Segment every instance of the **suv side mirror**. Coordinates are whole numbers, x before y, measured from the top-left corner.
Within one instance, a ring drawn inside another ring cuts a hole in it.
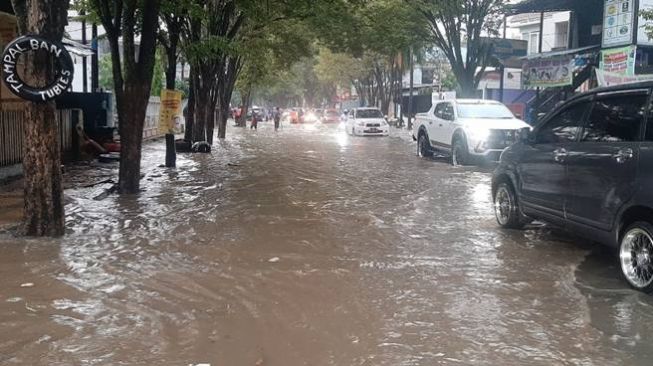
[[[532,142],[531,137],[532,139],[532,135],[530,127],[524,127],[519,130],[519,141],[520,141],[526,144],[530,144]]]

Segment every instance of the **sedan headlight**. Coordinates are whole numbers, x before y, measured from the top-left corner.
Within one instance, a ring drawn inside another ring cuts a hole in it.
[[[362,127],[366,126],[365,125],[365,122],[364,122],[360,121],[362,122],[357,122],[357,126]]]

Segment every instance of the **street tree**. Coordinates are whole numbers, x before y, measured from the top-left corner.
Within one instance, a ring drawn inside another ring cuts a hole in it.
[[[114,93],[118,115],[119,131],[121,142],[121,156],[119,176],[119,192],[129,194],[139,193],[140,188],[141,154],[145,116],[151,90],[157,43],[158,22],[161,0],[86,0],[104,27],[111,51]],[[136,44],[137,38],[141,41]]]
[[[22,232],[27,236],[60,236],[64,234],[64,210],[61,162],[61,152],[58,135],[59,118],[54,101],[44,103],[29,102],[26,109],[26,118],[24,126],[24,153],[23,160],[24,182],[24,206]],[[68,0],[11,0],[18,22],[19,33],[38,35],[52,42],[61,43],[67,19]],[[44,52],[33,52],[27,55],[26,66],[23,77],[29,85],[43,85],[44,80],[53,80],[55,73],[49,54]]]
[[[404,1],[418,11],[422,18],[429,25],[430,37],[434,44],[443,51],[449,61],[463,96],[474,96],[479,83],[486,68],[491,61],[491,45],[483,40],[483,37],[492,36],[498,36],[499,25],[502,19],[506,0],[454,0],[450,1],[428,0],[406,0]]]
[[[182,29],[189,6],[189,0],[162,0],[160,19],[165,26],[159,29],[158,37],[159,43],[165,51],[166,56],[165,77],[165,85],[166,89],[175,90],[177,79],[177,66],[180,53],[180,45]]]

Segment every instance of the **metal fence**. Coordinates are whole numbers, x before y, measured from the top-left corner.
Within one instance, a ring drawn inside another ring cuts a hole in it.
[[[16,107],[10,105],[9,107],[4,106],[0,113],[0,168],[20,164],[23,156],[24,132],[24,126],[26,115],[23,104]],[[72,110],[59,110],[59,129],[59,139],[61,144],[62,152],[65,154],[73,151],[73,145],[75,129],[72,118]]]
[[[0,167],[15,165],[21,163],[23,154],[23,127],[25,115],[23,110],[3,110],[0,113]]]

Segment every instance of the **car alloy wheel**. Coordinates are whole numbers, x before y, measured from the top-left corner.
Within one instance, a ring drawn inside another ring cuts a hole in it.
[[[494,206],[495,216],[499,225],[504,228],[511,229],[521,229],[532,220],[522,215],[519,207],[516,194],[512,186],[508,183],[503,182],[499,184],[494,195]]]
[[[502,226],[506,226],[510,222],[511,214],[515,211],[515,207],[513,199],[508,189],[507,185],[502,184],[497,190],[495,197],[495,204],[494,202],[495,213],[498,223]]]
[[[628,282],[635,288],[642,291],[649,292],[653,291],[653,240],[651,236],[651,225],[646,223],[636,223],[628,228],[621,241],[620,248],[620,259],[622,271]]]

